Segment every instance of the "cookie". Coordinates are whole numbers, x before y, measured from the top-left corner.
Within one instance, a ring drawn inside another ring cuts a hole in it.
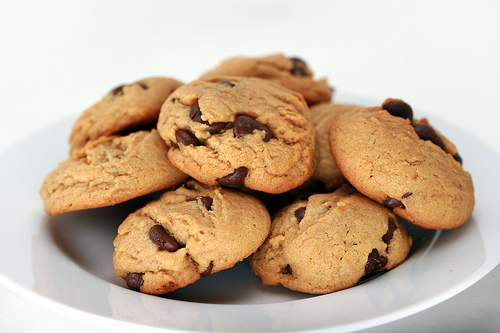
[[[264,205],[254,197],[233,189],[207,186],[192,180],[173,191],[167,191],[158,199],[129,215],[119,227],[117,236],[114,241],[113,263],[116,275],[126,280],[129,288],[149,294],[164,294],[192,283],[205,276],[230,268],[256,251],[266,238],[270,229],[270,217]]]
[[[113,89],[98,102],[86,109],[75,123],[71,132],[69,142],[72,150],[83,147],[87,141],[96,139],[102,136],[115,134],[144,126],[156,124],[159,112],[162,104],[175,89],[183,84],[175,79],[159,77],[152,77],[140,80],[132,84],[125,85],[121,85]]]
[[[453,229],[463,224],[470,218],[474,205],[474,190],[471,176],[461,165],[461,159],[453,145],[424,121],[415,120],[410,106],[402,101],[392,99],[385,101],[383,107],[357,108],[341,115],[331,127],[329,137],[331,150],[336,164],[348,181],[363,194],[382,204],[392,208],[396,214],[421,227],[428,229]]]
[[[53,215],[68,212],[113,205],[150,193],[180,184],[189,177],[169,162],[167,155],[168,148],[156,129],[149,131],[141,131],[132,133],[126,136],[105,136],[95,140],[88,141],[84,147],[73,151],[71,157],[59,164],[57,168],[47,175],[40,190],[40,194],[45,204],[45,211]]]
[[[181,170],[204,184],[232,187],[244,186],[251,189],[273,194],[285,192],[298,186],[311,177],[316,167],[317,157],[313,125],[310,120],[309,109],[302,96],[277,84],[257,78],[235,77],[215,77],[211,80],[196,80],[177,89],[169,98],[162,107],[157,127],[160,134],[171,148],[168,153],[169,160]]]
[[[260,57],[239,57],[227,59],[221,63],[215,68],[204,74],[201,78],[204,79],[214,75],[218,76],[223,75],[257,77],[277,82],[285,87],[302,94],[308,104],[313,104],[321,102],[330,101],[332,97],[332,90],[329,86],[326,79],[314,80],[313,73],[305,62],[299,58],[293,57],[289,58],[281,54],[275,54],[270,56]]]
[[[319,158],[318,165],[312,178],[322,183],[326,191],[330,192],[339,187],[341,184],[346,183],[346,179],[336,165],[331,152],[328,136],[331,125],[338,116],[358,106],[354,105],[325,102],[310,107],[312,121],[315,129],[317,146],[319,153]]]
[[[352,287],[365,277],[384,270],[389,270],[401,264],[408,256],[412,241],[400,219],[387,208],[360,194],[348,185],[344,185],[334,192],[313,195],[304,200],[299,200],[284,208],[273,218],[270,235],[256,253],[249,259],[253,272],[261,278],[263,285],[282,285],[289,289],[305,293],[318,294],[329,293]]]

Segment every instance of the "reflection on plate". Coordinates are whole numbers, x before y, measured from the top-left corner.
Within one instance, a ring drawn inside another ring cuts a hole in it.
[[[414,238],[414,246],[410,257],[401,266],[349,289],[327,295],[309,295],[290,291],[281,287],[262,287],[259,278],[252,274],[246,260],[232,268],[202,279],[187,287],[161,297],[137,293],[126,288],[124,281],[114,276],[112,265],[113,241],[118,226],[129,213],[142,205],[157,194],[112,207],[65,214],[53,217],[44,214],[38,190],[45,175],[67,156],[68,149],[65,142],[74,119],[60,122],[20,143],[4,154],[0,160],[0,176],[5,189],[17,189],[15,195],[4,190],[0,196],[5,220],[0,226],[0,250],[6,255],[0,256],[0,274],[9,283],[32,294],[63,304],[70,309],[112,320],[173,330],[204,331],[227,331],[316,330],[332,328],[352,330],[370,327],[404,317],[434,305],[458,293],[484,276],[500,262],[500,245],[496,240],[500,232],[500,228],[494,217],[497,213],[493,184],[486,177],[500,166],[500,158],[485,145],[465,133],[458,132],[431,118],[431,122],[457,144],[464,161],[464,167],[473,174],[477,203],[472,219],[463,226],[453,231],[431,231],[408,225],[409,231]],[[488,165],[480,163],[488,158]]]

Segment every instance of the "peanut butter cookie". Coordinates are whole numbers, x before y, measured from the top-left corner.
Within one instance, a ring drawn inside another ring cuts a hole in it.
[[[433,129],[426,120],[416,120],[409,105],[400,100],[389,99],[384,102],[382,107],[359,108],[349,111],[338,118],[331,127],[329,137],[331,150],[336,164],[348,181],[362,193],[380,203],[392,208],[395,213],[418,226],[429,229],[453,229],[465,223],[471,216],[474,205],[474,190],[471,175],[461,166],[461,159],[455,146],[441,134]]]
[[[171,148],[168,153],[171,162],[181,170],[204,184],[234,187],[244,186],[251,189],[271,193],[282,193],[298,186],[311,177],[317,165],[317,154],[313,126],[311,122],[309,109],[302,96],[277,84],[257,78],[235,77],[214,77],[210,80],[196,80],[177,89],[163,105],[157,126],[160,134]]]
[[[306,293],[318,294],[329,293],[354,286],[363,278],[377,272],[391,269],[402,263],[408,256],[413,239],[407,234],[404,224],[387,208],[360,194],[347,184],[332,193],[312,195],[305,200],[299,200],[284,208],[273,218],[270,236],[251,258],[250,262],[253,272],[260,277],[264,285],[282,285],[287,288]]]
[[[118,229],[118,234],[114,242],[115,249],[113,257],[113,263],[116,275],[126,280],[129,288],[149,294],[164,294],[192,283],[205,276],[230,268],[256,251],[266,238],[270,228],[270,217],[264,205],[252,196],[233,189],[207,186],[192,180],[173,191],[167,191],[159,199],[152,202],[128,216]]]

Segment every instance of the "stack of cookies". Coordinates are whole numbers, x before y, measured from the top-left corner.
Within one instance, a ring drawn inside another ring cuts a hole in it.
[[[368,276],[396,267],[408,257],[412,243],[402,219],[426,229],[453,229],[465,223],[471,216],[474,204],[474,192],[470,174],[463,169],[456,147],[424,119],[416,119],[410,106],[400,99],[386,99],[381,106],[365,107],[332,103],[332,90],[325,79],[316,79],[304,60],[278,54],[259,58],[231,58],[190,83],[162,77],[148,78],[112,89],[103,99],[87,109],[75,123],[70,136],[70,157],[47,176],[40,191],[47,213],[52,215],[118,204],[154,192],[162,191],[160,197],[131,213],[119,227],[114,243],[113,265],[116,275],[126,280],[128,288],[150,294],[164,294],[193,283],[201,278],[232,267],[248,257],[253,272],[260,277],[264,285],[282,285],[289,289],[306,293],[323,294],[351,287]]]

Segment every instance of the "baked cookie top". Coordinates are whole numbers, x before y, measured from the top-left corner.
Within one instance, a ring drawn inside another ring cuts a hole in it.
[[[360,194],[347,184],[332,193],[312,195],[305,200],[298,200],[283,209],[273,218],[270,235],[256,253],[251,257],[250,262],[253,272],[260,277],[264,285],[282,285],[287,288],[302,292],[315,294],[328,293],[354,286],[364,277],[379,271],[391,269],[403,262],[408,257],[412,241],[400,219],[387,208]]]
[[[474,189],[470,174],[463,169],[456,148],[443,136],[434,131],[427,121],[413,119],[412,112],[409,117],[397,115],[390,104],[399,100],[389,100],[384,103],[384,108],[380,107],[360,108],[352,110],[339,117],[331,127],[329,137],[331,150],[336,164],[350,183],[362,193],[376,201],[392,208],[396,214],[421,227],[431,229],[453,229],[465,223],[471,216],[474,204]]]
[[[271,193],[281,193],[296,187],[311,177],[316,167],[317,157],[313,125],[310,120],[309,108],[301,95],[271,82],[257,78],[235,77],[214,77],[210,80],[196,80],[177,89],[164,104],[161,110],[157,127],[160,134],[171,147],[168,154],[171,162],[183,171],[204,184],[234,187],[244,186],[251,189]]]
[[[71,157],[60,163],[58,167],[46,176],[41,188],[40,194],[45,204],[45,211],[53,215],[68,212],[113,205],[140,196],[177,185],[189,177],[169,162],[167,155],[168,148],[156,129],[149,131],[141,131],[132,133],[126,136],[105,136],[95,140],[88,141],[84,147],[73,151]]]
[[[282,54],[274,54],[269,56],[259,57],[237,57],[228,59],[222,62],[215,68],[204,74],[201,78],[206,79],[213,75],[219,76],[224,75],[253,77],[257,77],[277,82],[285,87],[302,94],[308,104],[313,104],[321,102],[330,101],[332,97],[332,89],[328,84],[326,79],[314,80],[313,73],[306,63],[299,58],[293,57],[287,57]]]
[[[338,116],[350,110],[359,106],[347,104],[342,104],[330,102],[325,102],[314,105],[310,107],[312,121],[315,129],[317,146],[319,153],[319,158],[318,165],[312,178],[321,182],[327,191],[332,191],[347,181],[336,165],[331,152],[328,136],[329,136],[329,130],[332,124]]]
[[[113,89],[107,94],[101,100],[85,110],[73,126],[69,141],[72,150],[80,148],[88,141],[107,135],[115,134],[132,129],[147,125],[154,125],[157,121],[161,106],[170,94],[170,93],[183,84],[173,78],[153,77],[139,80],[133,84],[121,85]]]
[[[129,287],[144,293],[163,294],[187,285],[205,276],[230,268],[256,251],[266,238],[270,229],[270,217],[264,205],[254,197],[236,190],[219,187],[210,187],[192,180],[173,191],[167,191],[159,198],[133,213],[119,226],[118,234],[114,242],[115,249],[113,257],[113,263],[116,275],[126,279]]]

